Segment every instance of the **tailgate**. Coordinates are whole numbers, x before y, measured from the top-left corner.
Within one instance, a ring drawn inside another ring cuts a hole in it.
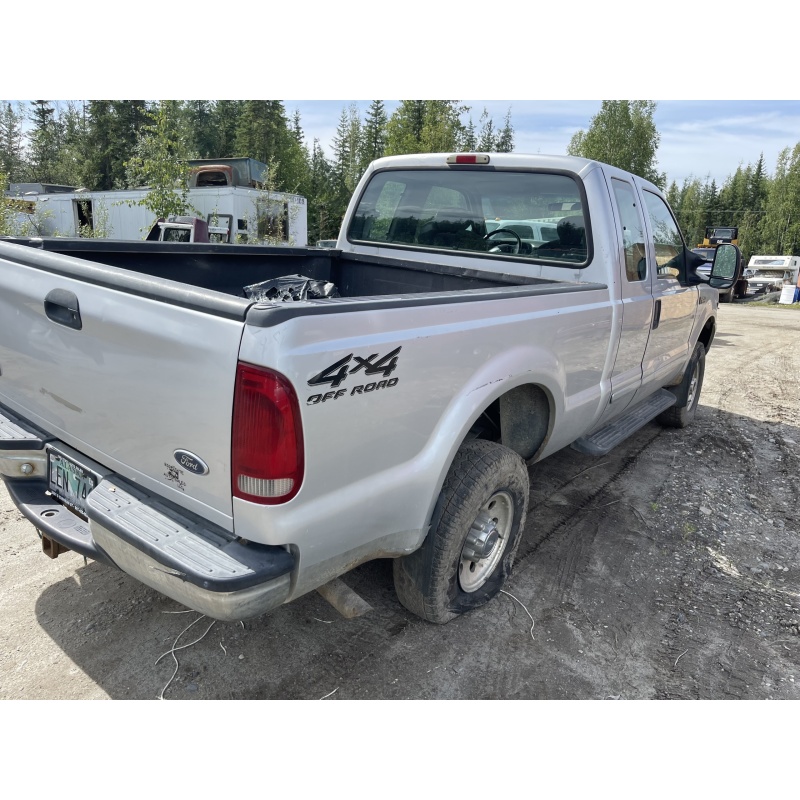
[[[249,302],[167,281],[163,281],[71,258],[28,251],[14,258],[14,245],[0,245],[0,403],[102,465],[225,528],[231,530],[230,444],[233,389],[244,315]]]

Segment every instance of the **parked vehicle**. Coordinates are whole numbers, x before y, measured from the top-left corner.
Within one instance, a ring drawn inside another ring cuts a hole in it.
[[[55,557],[64,547],[116,567],[189,607],[225,621],[257,616],[317,588],[371,558],[393,558],[395,587],[405,608],[438,624],[485,603],[499,592],[509,573],[525,526],[529,494],[527,466],[567,447],[601,455],[655,417],[668,426],[687,427],[695,417],[708,349],[714,339],[718,291],[728,289],[740,266],[738,247],[720,244],[709,279],[702,278],[662,192],[652,183],[610,166],[581,158],[506,154],[429,154],[383,158],[368,167],[347,209],[336,248],[277,248],[51,239],[0,241],[0,469],[15,504],[40,532],[46,553]],[[558,237],[527,248],[512,227],[487,230],[487,220],[550,219]]]
[[[746,273],[748,292],[756,294],[765,294],[771,292],[779,292],[787,285],[797,285],[800,268],[800,257],[789,256],[753,255],[749,261]]]
[[[145,239],[147,241],[161,241],[185,243],[199,242],[204,243],[227,243],[231,241],[231,232],[228,226],[210,225],[204,220],[189,216],[173,216],[166,219],[160,218],[156,221]]]

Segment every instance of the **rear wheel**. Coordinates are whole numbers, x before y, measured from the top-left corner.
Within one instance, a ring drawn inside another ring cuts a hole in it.
[[[482,440],[472,440],[463,444],[456,456],[445,481],[431,530],[420,549],[394,561],[394,583],[400,601],[409,610],[430,622],[442,624],[467,611],[485,604],[499,592],[510,572],[527,512],[529,489],[527,469],[522,459],[515,453],[502,445]]]
[[[681,382],[678,386],[669,388],[677,397],[677,403],[662,413],[658,418],[659,422],[670,427],[683,428],[691,424],[695,416],[704,377],[705,347],[699,341],[695,347]]]

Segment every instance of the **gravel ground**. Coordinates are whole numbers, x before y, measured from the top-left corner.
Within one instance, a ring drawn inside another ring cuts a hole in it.
[[[798,488],[800,484],[800,313],[794,308],[737,303],[720,307],[718,335],[706,361],[705,383],[695,424],[684,431],[648,425],[606,457],[597,459],[567,449],[531,469],[531,511],[507,594],[445,626],[428,625],[407,612],[393,596],[390,562],[376,560],[344,578],[373,608],[366,615],[350,620],[341,617],[315,592],[256,620],[236,625],[203,619],[122,574],[69,552],[52,561],[43,555],[34,529],[17,512],[4,489],[0,489],[0,599],[5,615],[0,637],[0,699],[40,698],[297,699],[489,698],[504,699],[792,699],[800,697],[800,549]],[[161,658],[191,622],[178,644],[197,643]]]

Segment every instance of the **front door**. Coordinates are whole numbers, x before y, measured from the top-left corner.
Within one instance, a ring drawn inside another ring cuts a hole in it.
[[[658,195],[640,186],[640,192],[646,212],[648,256],[653,267],[650,272],[654,309],[650,332],[642,366],[642,386],[635,399],[640,400],[655,391],[681,371],[689,356],[690,337],[696,315],[699,294],[696,287],[685,285],[686,271],[684,242],[678,226],[666,202]]]

